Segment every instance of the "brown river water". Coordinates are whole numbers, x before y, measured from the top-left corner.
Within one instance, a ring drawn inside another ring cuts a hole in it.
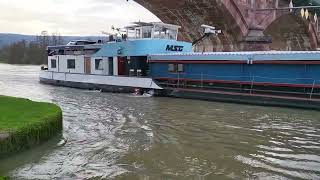
[[[56,103],[62,107],[64,115],[64,128],[62,134],[35,148],[8,158],[0,160],[0,174],[9,176],[13,179],[107,179],[150,180],[181,180],[246,179],[320,179],[320,113],[316,111],[270,107],[242,105],[182,99],[134,96],[129,94],[116,94],[44,85],[38,82],[39,66],[17,66],[0,64],[0,94],[27,98],[38,101],[46,101]],[[64,137],[68,142],[62,146],[60,142]]]

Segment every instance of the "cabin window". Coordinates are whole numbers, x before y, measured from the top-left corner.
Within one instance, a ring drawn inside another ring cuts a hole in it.
[[[136,29],[136,36],[135,34],[136,38],[140,38],[141,34],[140,36],[141,30],[140,29]]]
[[[168,67],[168,71],[171,72],[175,72],[175,64],[169,64]]]
[[[51,68],[57,68],[57,64],[56,59],[51,59]]]
[[[182,64],[169,64],[168,67],[168,71],[172,73],[177,73],[184,72],[184,65]]]
[[[103,63],[102,59],[95,59],[95,70],[103,70],[103,64],[102,61]]]
[[[75,59],[68,59],[67,62],[67,68],[70,69],[75,69]]]
[[[152,29],[150,28],[143,28],[143,35],[142,33],[143,37],[141,38],[151,38],[152,33]]]
[[[178,66],[177,71],[180,72],[184,72],[184,65],[182,64],[178,64],[177,68]]]

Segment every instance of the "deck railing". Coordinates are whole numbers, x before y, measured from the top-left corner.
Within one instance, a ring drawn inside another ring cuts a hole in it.
[[[216,89],[224,90],[237,91],[244,91],[249,94],[260,93],[264,93],[285,94],[295,96],[302,96],[309,99],[312,99],[317,96],[319,99],[320,93],[320,79],[306,78],[287,78],[283,77],[275,78],[277,77],[255,76],[230,76],[210,75],[203,73],[196,74],[176,73],[177,74],[172,74],[168,77],[164,77],[158,78],[154,77],[154,79],[159,80],[159,85],[162,85],[163,87],[184,88]],[[225,85],[229,84],[234,86],[221,86],[221,84]],[[260,87],[276,87],[274,88],[262,88]],[[300,91],[294,90],[295,89],[300,89]],[[277,90],[278,87],[282,90]]]
[[[53,80],[54,79],[54,75],[57,74],[61,74],[59,75],[63,74],[64,76],[64,80],[66,80],[69,74],[70,75],[90,75],[99,76],[108,77],[112,76],[123,77],[128,77],[145,78],[150,78],[149,76],[137,75],[131,75],[133,74],[125,75],[115,75],[99,74],[87,74],[83,73],[69,72],[61,72],[51,71],[45,70],[47,71],[43,71],[49,74],[48,77]]]
[[[172,74],[168,77],[164,77],[160,78],[162,76],[150,77],[137,77],[140,78],[152,78],[156,80],[160,80],[157,84],[163,87],[182,88],[189,88],[212,89],[234,91],[238,91],[245,92],[250,94],[259,93],[271,93],[286,94],[294,96],[302,96],[309,99],[320,98],[320,79],[306,78],[280,78],[260,76],[229,76],[211,75],[203,73],[196,74],[176,73],[177,74]],[[63,76],[59,76],[66,81],[68,79],[68,75],[76,74],[78,73],[56,73]],[[286,88],[288,90],[277,90],[277,88],[267,89],[260,89],[257,87],[267,87],[270,86],[278,87],[282,88]],[[54,79],[54,74],[57,72],[45,71],[49,73],[48,78]],[[293,88],[298,88],[303,89],[303,92],[299,91],[294,91]],[[234,86],[221,86],[221,84],[225,85],[229,84]],[[99,76],[109,76],[107,75],[96,75]]]

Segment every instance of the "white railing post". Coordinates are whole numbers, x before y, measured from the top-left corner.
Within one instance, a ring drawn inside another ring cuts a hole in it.
[[[180,73],[178,71],[178,85],[177,83],[179,89],[180,85]]]
[[[316,84],[316,80],[314,80],[313,85],[311,90],[310,97],[308,98],[312,99],[313,94],[315,85]]]

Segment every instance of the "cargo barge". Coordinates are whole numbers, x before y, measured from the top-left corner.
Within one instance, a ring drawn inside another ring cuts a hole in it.
[[[243,103],[316,109],[320,109],[320,52],[314,51],[297,51],[287,52],[283,51],[253,52],[220,52],[196,53],[192,51],[192,43],[178,41],[178,34],[179,26],[161,23],[146,23],[138,22],[131,26],[126,27],[121,35],[110,36],[108,42],[93,43],[89,42],[74,42],[64,46],[48,47],[48,68],[40,73],[40,81],[44,83],[78,88],[93,89],[110,92],[150,92],[157,96],[163,96]],[[214,28],[204,30],[208,33],[214,33]]]
[[[320,109],[320,52],[312,51],[281,51],[270,51],[266,52],[223,52],[201,53],[181,53],[150,55],[149,59],[150,69],[150,75],[158,85],[164,88],[163,95],[174,97],[188,98],[221,101],[256,104],[264,105],[293,107],[313,109]]]

